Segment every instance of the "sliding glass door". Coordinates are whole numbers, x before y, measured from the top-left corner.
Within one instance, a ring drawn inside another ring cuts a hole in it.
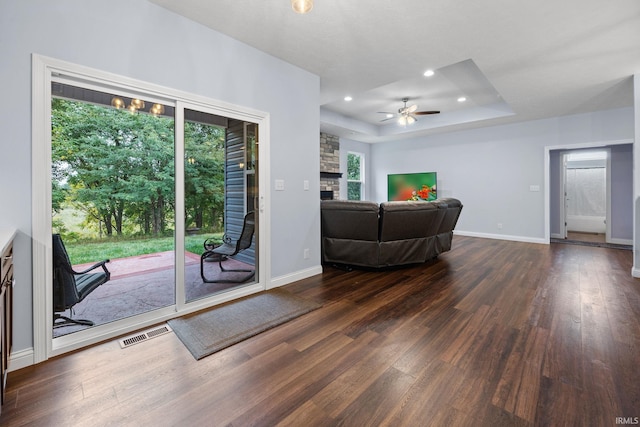
[[[54,81],[51,86],[52,96],[51,158],[52,230],[55,240],[53,248],[53,285],[54,315],[53,336],[57,337],[175,304],[175,194],[174,127],[173,108],[141,97],[137,98]]]
[[[256,171],[258,163],[257,152],[257,124],[215,114],[193,106],[185,107],[180,103],[178,116],[184,125],[177,127],[178,138],[184,142],[184,286],[185,302],[189,302],[256,283],[258,264],[256,257],[258,213],[256,209],[258,186]]]
[[[260,265],[267,266],[265,251],[260,251],[261,236],[267,232],[264,201],[259,182],[267,182],[259,163],[267,149],[260,132],[268,129],[268,115],[195,96],[36,55],[34,59],[33,215],[34,359],[37,363],[56,355],[265,289],[268,273]]]

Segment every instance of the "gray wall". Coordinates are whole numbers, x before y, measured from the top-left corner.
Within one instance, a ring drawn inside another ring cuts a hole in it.
[[[633,144],[625,144],[610,147],[611,153],[611,237],[613,239],[633,240]]]
[[[464,209],[456,228],[463,234],[542,242],[545,235],[545,221],[544,166],[545,148],[630,139],[634,138],[633,108],[618,109],[479,129],[441,134],[408,140],[372,145],[370,163],[373,171],[373,194],[370,200],[385,201],[387,173],[436,171],[438,175],[438,197],[457,197],[464,203]],[[530,185],[539,186],[540,191],[530,191]]]
[[[22,1],[0,0],[0,72],[5,102],[0,103],[0,179],[1,183],[0,226],[16,226],[19,231],[15,247],[16,286],[14,351],[32,348],[31,216],[31,54],[35,53],[270,113],[271,153],[270,161],[271,179],[285,179],[286,191],[272,192],[271,205],[271,276],[276,279],[320,267],[320,231],[318,191],[303,191],[303,180],[310,180],[310,189],[319,188],[319,78],[307,72],[143,0],[36,0]],[[311,248],[310,259],[303,259],[303,248]],[[272,188],[272,183],[262,183]]]

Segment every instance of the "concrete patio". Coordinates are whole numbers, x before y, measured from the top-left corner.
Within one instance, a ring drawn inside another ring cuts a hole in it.
[[[100,286],[74,307],[71,316],[68,310],[60,314],[74,318],[90,320],[99,325],[175,304],[175,286],[174,251],[169,251],[111,260],[107,265],[112,277],[107,283]],[[187,252],[185,258],[185,289],[187,302],[236,287],[254,283],[254,278],[242,284],[228,282],[214,283],[203,283],[200,273],[200,255]],[[76,325],[69,325],[53,329],[53,338],[88,328],[90,326]],[[217,279],[221,277],[218,262],[205,262],[205,276],[210,279]],[[225,268],[252,268],[252,266],[233,259],[223,261]],[[247,273],[223,273],[225,279],[233,279]],[[92,265],[92,263],[73,266],[75,270],[79,271]]]

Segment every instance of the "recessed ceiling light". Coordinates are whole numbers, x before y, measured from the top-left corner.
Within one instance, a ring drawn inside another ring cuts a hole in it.
[[[345,95],[344,100],[348,102],[353,100],[354,99],[350,96],[346,96]]]
[[[433,76],[435,74],[433,70],[429,69],[424,72],[424,76],[429,77]]]
[[[461,103],[466,101],[467,99],[466,97],[462,96],[458,98],[457,101]]]

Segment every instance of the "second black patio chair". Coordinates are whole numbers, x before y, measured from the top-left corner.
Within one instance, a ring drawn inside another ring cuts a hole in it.
[[[247,249],[251,246],[255,229],[255,213],[252,211],[246,214],[244,218],[242,231],[239,237],[235,242],[225,234],[222,245],[216,247],[212,247],[205,242],[205,252],[201,255],[200,266],[200,271],[203,282],[208,283],[218,283],[222,282],[239,283],[243,283],[255,276],[255,269],[227,269],[223,267],[223,261]],[[204,273],[204,262],[208,260],[217,260],[220,268],[220,277],[215,279],[207,278]],[[224,273],[236,273],[243,272],[250,274],[243,275],[239,278],[234,278],[230,277],[226,278],[222,277]]]

